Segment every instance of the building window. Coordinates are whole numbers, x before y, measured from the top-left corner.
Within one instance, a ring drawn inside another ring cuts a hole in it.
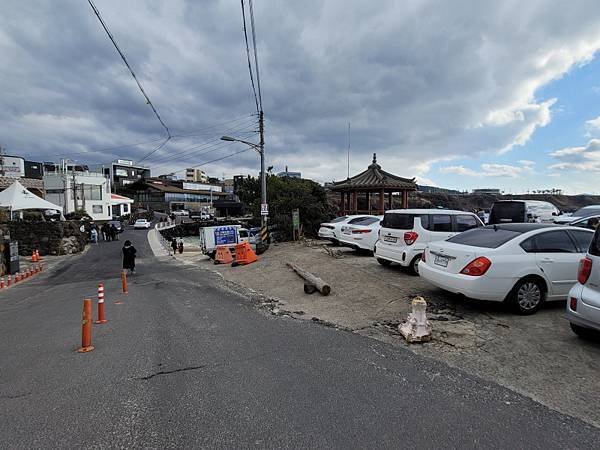
[[[85,184],[83,185],[83,189],[84,199],[87,200],[102,200],[102,186],[100,185],[93,185]]]
[[[93,214],[102,214],[103,212],[103,206],[101,205],[92,205],[92,210]]]

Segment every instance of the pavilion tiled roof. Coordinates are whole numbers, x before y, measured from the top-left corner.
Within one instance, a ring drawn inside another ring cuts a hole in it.
[[[367,190],[372,189],[387,189],[410,190],[416,190],[417,186],[414,178],[410,179],[397,176],[382,170],[376,159],[376,154],[373,154],[373,161],[366,170],[346,180],[334,183],[331,189],[335,191],[342,190],[363,189]]]

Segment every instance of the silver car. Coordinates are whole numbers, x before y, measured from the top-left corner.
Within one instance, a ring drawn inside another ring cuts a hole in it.
[[[577,276],[578,282],[570,289],[566,310],[568,319],[572,329],[577,335],[584,338],[594,336],[600,329],[600,228],[598,228],[595,233],[586,256],[580,262]]]

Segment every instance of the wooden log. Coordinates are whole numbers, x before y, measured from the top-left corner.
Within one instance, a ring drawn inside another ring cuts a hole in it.
[[[309,284],[313,285],[322,295],[326,296],[330,294],[331,290],[330,285],[326,283],[321,279],[317,277],[309,272],[293,264],[288,262],[287,265],[289,267],[300,276]]]

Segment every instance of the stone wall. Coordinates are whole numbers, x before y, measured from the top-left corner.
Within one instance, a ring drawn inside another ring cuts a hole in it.
[[[12,240],[17,240],[19,243],[19,253],[23,256],[30,256],[33,250],[39,250],[41,255],[61,255],[82,252],[89,240],[88,233],[80,231],[81,222],[77,221],[55,222],[38,222],[14,221],[8,223],[0,224],[0,230],[3,236],[9,234]]]

